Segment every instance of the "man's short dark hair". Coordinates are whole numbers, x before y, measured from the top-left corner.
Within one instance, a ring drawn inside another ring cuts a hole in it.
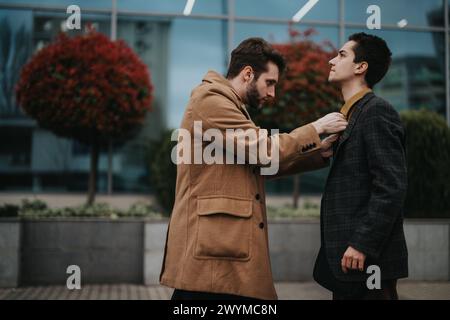
[[[267,72],[267,63],[270,61],[276,64],[279,70],[280,76],[284,73],[286,65],[284,57],[267,42],[261,38],[249,38],[240,43],[237,48],[232,51],[230,63],[226,77],[229,79],[235,78],[246,66],[250,66],[254,71],[256,81],[263,72]]]
[[[353,48],[355,56],[354,61],[356,63],[364,61],[368,63],[368,69],[365,75],[365,80],[369,88],[371,88],[383,78],[389,69],[392,54],[385,41],[379,37],[362,32],[350,35],[348,39],[350,41],[355,41],[356,43]]]

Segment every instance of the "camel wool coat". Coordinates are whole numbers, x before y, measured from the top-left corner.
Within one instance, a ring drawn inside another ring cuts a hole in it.
[[[193,90],[182,121],[181,128],[191,133],[191,145],[194,146],[194,121],[201,121],[202,132],[214,128],[225,135],[227,129],[240,129],[254,131],[258,134],[245,140],[231,139],[236,147],[244,143],[247,158],[244,163],[237,161],[233,163],[192,163],[181,163],[177,165],[176,197],[169,223],[160,280],[162,285],[184,290],[231,294],[262,299],[277,299],[273,281],[269,253],[264,183],[265,179],[321,168],[329,164],[320,154],[320,138],[312,125],[306,125],[287,133],[264,137],[263,130],[256,126],[250,118],[241,99],[228,80],[214,71],[209,71],[200,85]],[[279,169],[275,175],[266,176],[261,174],[261,168],[267,165],[267,160],[278,161]],[[265,157],[250,151],[250,146],[266,147],[268,151]],[[277,160],[271,148],[274,143],[278,144],[279,154]]]

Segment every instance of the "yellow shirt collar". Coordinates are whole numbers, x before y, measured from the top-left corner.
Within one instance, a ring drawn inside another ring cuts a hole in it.
[[[340,111],[348,120],[351,112],[350,112],[355,103],[357,102],[364,97],[367,93],[372,92],[372,90],[368,88],[360,91],[350,98],[342,107]]]

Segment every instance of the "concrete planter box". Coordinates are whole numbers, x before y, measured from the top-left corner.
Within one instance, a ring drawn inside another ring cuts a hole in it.
[[[312,280],[312,273],[315,261],[320,245],[320,222],[316,219],[309,220],[293,220],[271,221],[269,228],[269,241],[272,270],[275,281],[291,281]],[[404,224],[405,236],[407,243],[409,259],[409,279],[414,280],[445,281],[450,280],[450,220],[420,220],[407,219]]]
[[[76,219],[46,219],[21,221],[8,219],[0,219],[0,287],[14,287],[20,285],[65,285],[68,276],[66,272],[68,265],[78,265],[81,269],[81,283],[142,283],[147,285],[158,284],[163,255],[168,220],[126,219],[111,220],[106,219],[78,218]],[[303,220],[289,220],[270,220],[269,230],[271,259],[274,281],[298,281],[311,280],[313,267],[320,244],[320,225],[317,219]],[[450,280],[449,258],[450,254],[450,220],[431,221],[417,220],[406,220],[405,225],[405,233],[408,245],[410,280]]]
[[[317,254],[320,248],[320,224],[318,219],[302,219],[298,220],[288,219],[269,221],[269,246],[273,276],[275,281],[296,281],[311,280],[314,265]]]
[[[11,218],[2,218],[0,221],[0,287],[17,287],[19,283],[20,257],[21,222],[17,219]]]
[[[450,280],[450,220],[408,220],[405,226],[405,236],[407,241],[409,257],[409,278],[416,280],[427,280],[431,281],[446,280]]]
[[[36,285],[65,284],[68,276],[66,270],[69,265],[78,265],[81,270],[82,283],[142,283],[143,265],[143,221],[128,219],[115,220],[103,219],[77,218],[79,219],[43,219],[22,221],[22,227],[23,233],[21,263],[21,285]]]
[[[168,220],[162,220],[160,221],[146,222],[144,228],[145,233],[144,234],[144,285],[150,285],[159,284],[159,279],[163,258],[168,222]]]

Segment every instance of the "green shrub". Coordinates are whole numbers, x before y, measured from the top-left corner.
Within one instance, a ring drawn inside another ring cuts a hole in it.
[[[405,203],[405,216],[417,218],[437,218],[450,217],[450,130],[444,118],[436,113],[426,110],[407,111],[401,112],[401,118],[404,124],[406,133],[407,166],[408,168],[408,188]]]
[[[0,206],[0,217],[17,217],[18,215],[19,210],[19,206],[10,204],[6,204],[2,206]]]
[[[21,210],[44,210],[48,208],[47,204],[43,201],[38,199],[28,200],[30,199],[23,199],[22,201]]]
[[[135,203],[130,207],[128,211],[124,212],[119,212],[119,216],[124,217],[126,216],[131,217],[162,217],[162,216],[153,206],[142,203]]]
[[[169,216],[173,207],[175,199],[176,175],[176,166],[171,159],[171,154],[172,148],[178,143],[175,141],[171,141],[171,137],[172,131],[166,131],[158,141],[151,141],[149,144],[149,156],[150,176],[151,184],[155,191],[155,195],[163,210],[164,215]]]
[[[305,203],[303,208],[294,208],[290,206],[276,207],[267,207],[267,214],[268,218],[272,219],[285,218],[318,218],[320,215],[320,209],[318,205],[313,204],[309,203]]]
[[[19,206],[7,204],[0,206],[0,217],[40,218],[58,218],[81,217],[90,217],[94,218],[98,217],[116,219],[122,217],[132,217],[159,218],[163,216],[151,206],[143,203],[135,203],[127,210],[122,210],[111,208],[107,203],[94,203],[92,206],[84,205],[72,207],[56,208],[49,208],[46,203],[38,199],[34,200],[23,199],[21,205]]]

